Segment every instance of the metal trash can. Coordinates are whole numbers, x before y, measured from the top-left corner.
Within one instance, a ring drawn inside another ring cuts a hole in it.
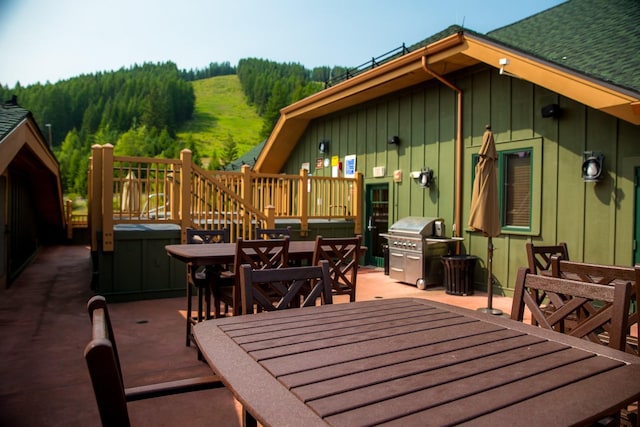
[[[475,265],[477,260],[477,256],[465,255],[453,255],[451,256],[442,256],[441,260],[444,266],[444,273],[445,293],[455,295],[473,295],[473,278]]]

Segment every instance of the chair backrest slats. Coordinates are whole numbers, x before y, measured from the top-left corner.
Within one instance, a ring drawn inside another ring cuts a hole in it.
[[[632,288],[630,282],[622,282],[611,285],[604,285],[529,273],[528,267],[521,267],[518,272],[511,315],[512,319],[522,321],[525,307],[531,312],[532,319],[541,327],[582,338],[620,350],[625,350],[627,331],[627,319]],[[600,331],[603,327],[608,333],[608,342],[602,340]]]
[[[318,265],[321,260],[325,260],[329,262],[332,289],[335,294],[348,294],[352,303],[356,298],[357,273],[359,265],[359,260],[362,237],[359,235],[354,237],[336,238],[325,238],[321,236],[316,236],[313,258],[313,265]]]
[[[234,263],[234,278],[233,301],[234,313],[242,314],[244,311],[242,304],[242,299],[240,279],[240,271],[243,264],[249,265],[253,269],[257,270],[268,269],[277,269],[288,266],[288,261],[289,237],[286,236],[282,239],[252,240],[245,240],[239,237],[236,243],[236,249]]]
[[[291,227],[281,228],[261,228],[257,227],[255,230],[255,239],[281,239],[286,236],[291,238]]]
[[[186,231],[187,235],[186,244],[205,244],[230,243],[230,229],[228,228],[209,230],[204,230],[189,228]],[[211,277],[212,270],[217,269],[224,269],[227,267],[219,266],[208,266],[195,268],[189,263],[187,266],[187,278],[190,283],[194,285],[204,286],[208,284]]]
[[[636,308],[630,312],[627,321],[627,327],[630,328],[636,325],[635,339],[634,346],[630,345],[630,337],[627,337],[626,351],[631,354],[640,355],[637,343],[637,325],[639,320],[638,311],[638,298],[640,295],[640,264],[633,267],[616,266],[577,262],[565,260],[559,256],[555,255],[551,257],[551,276],[604,285],[612,285],[619,282],[627,282],[631,284],[632,288],[630,296],[630,303],[634,303]]]
[[[257,311],[271,311],[297,307],[306,307],[315,305],[319,297],[322,304],[332,304],[332,299],[328,261],[321,261],[319,266],[290,267],[286,268],[257,270],[246,264],[241,266],[240,279],[244,313],[252,313],[254,306]]]
[[[530,242],[529,241],[526,245],[527,256],[530,273],[537,274],[541,271],[546,271],[551,269],[551,255],[560,255],[564,260],[569,260],[568,248],[566,243],[562,242],[557,245],[536,245]]]
[[[207,244],[212,243],[230,243],[230,229],[228,228],[219,229],[211,230],[203,230],[190,228],[186,230],[187,240],[187,244],[192,244],[203,243]]]

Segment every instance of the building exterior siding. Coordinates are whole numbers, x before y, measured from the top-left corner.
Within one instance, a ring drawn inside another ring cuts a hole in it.
[[[507,232],[494,239],[493,273],[497,284],[507,296],[511,294],[518,267],[527,265],[525,243],[552,244],[567,241],[571,260],[605,264],[632,265],[635,203],[634,176],[636,167],[640,167],[640,126],[631,124],[523,80],[501,75],[493,67],[479,65],[445,77],[463,91],[462,131],[463,135],[463,206],[462,223],[463,251],[481,257],[476,269],[475,286],[479,289],[485,288],[487,239],[467,229],[473,175],[472,156],[480,147],[485,126],[491,124],[498,150],[510,147],[534,146],[533,196],[536,201],[532,210],[533,229],[528,232]],[[318,150],[319,141],[325,139],[330,142],[329,156],[337,156],[342,163],[346,155],[357,155],[357,170],[364,174],[364,184],[389,183],[390,223],[409,215],[443,217],[449,236],[454,225],[456,136],[456,93],[445,85],[432,81],[312,121],[290,155],[283,172],[297,173],[303,163],[309,162],[312,175],[331,176],[331,167],[315,168],[317,159],[323,156]],[[604,155],[604,178],[598,183],[582,182],[581,171],[583,151],[601,151]],[[424,189],[410,177],[410,171],[420,171],[424,166],[434,170],[435,185]],[[542,118],[541,107],[553,103],[559,104],[563,110],[561,118]],[[373,177],[373,167],[385,166],[385,177]],[[395,135],[400,137],[400,145],[387,144],[388,139]],[[396,170],[402,171],[402,182],[394,182],[393,177]]]

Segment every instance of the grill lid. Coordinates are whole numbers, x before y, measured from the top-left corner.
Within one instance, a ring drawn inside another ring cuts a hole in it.
[[[436,233],[434,227],[436,221],[442,221],[441,218],[411,216],[400,219],[389,227],[389,234],[400,235],[410,235],[414,236],[431,237]]]

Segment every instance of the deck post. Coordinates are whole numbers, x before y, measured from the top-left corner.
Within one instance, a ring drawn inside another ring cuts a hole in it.
[[[192,152],[188,149],[183,149],[180,154],[181,162],[181,178],[178,183],[174,182],[174,188],[179,188],[180,194],[180,214],[181,236],[181,243],[186,243],[186,229],[190,226],[191,212],[191,172]],[[206,224],[202,228],[206,229]],[[177,172],[173,173],[178,176]]]
[[[67,235],[67,239],[72,239],[73,237],[73,231],[72,216],[73,204],[71,200],[67,199],[65,202],[65,218]]]
[[[91,248],[92,252],[96,252],[99,250],[98,243],[98,230],[102,224],[102,146],[98,144],[92,145],[92,155],[90,161],[90,180],[88,183],[89,203],[88,208],[88,217],[90,230]]]
[[[276,211],[275,206],[271,205],[267,205],[265,208],[264,213],[266,216],[266,227],[264,228],[275,228],[275,213]]]
[[[300,217],[300,236],[304,237],[308,236],[309,230],[308,223],[308,198],[309,190],[311,185],[310,180],[307,169],[301,169],[300,171],[301,181],[299,186],[298,184],[298,209]]]
[[[114,162],[113,155],[113,150],[114,146],[110,144],[106,144],[102,146],[102,186],[103,190],[102,205],[102,224],[103,252],[113,252],[114,248],[113,213],[113,166]]]
[[[241,168],[242,181],[240,197],[244,206],[252,206],[252,194],[253,190],[252,185],[252,173],[250,167],[244,164]],[[247,238],[252,235],[252,231],[251,218],[248,209],[242,209],[243,213],[242,220],[242,231],[241,238]]]

